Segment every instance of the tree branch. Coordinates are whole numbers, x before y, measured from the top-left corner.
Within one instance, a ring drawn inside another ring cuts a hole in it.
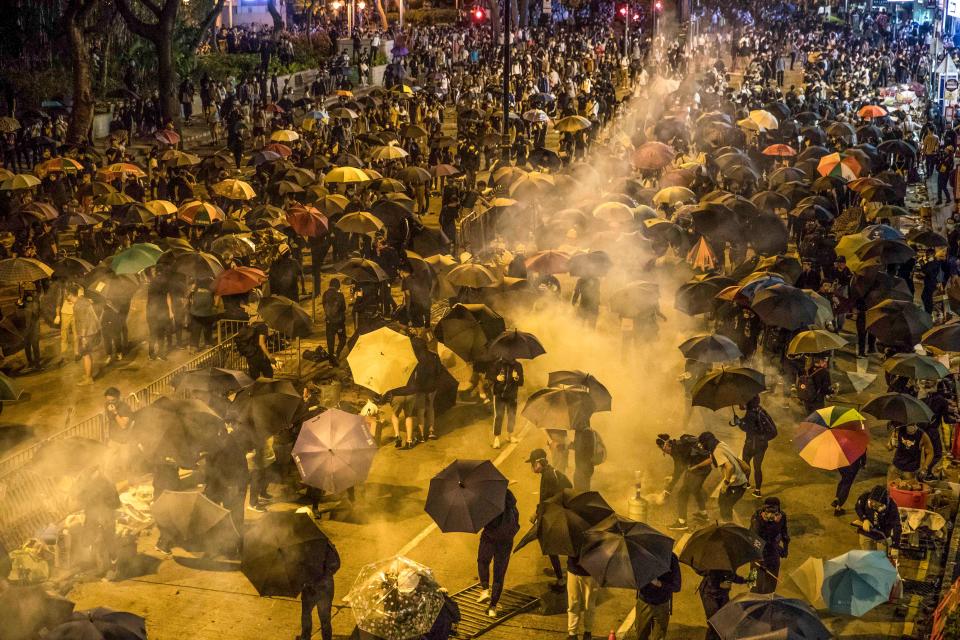
[[[204,38],[211,28],[222,11],[225,4],[225,0],[216,0],[213,8],[206,15],[200,23],[200,27],[193,42],[191,43],[190,50],[195,54],[199,48]]]
[[[134,14],[129,5],[127,0],[116,0],[115,4],[119,12],[123,18],[128,28],[132,33],[152,42],[156,42],[159,36],[155,29],[157,25],[144,22]]]
[[[155,15],[159,17],[162,11],[161,7],[151,0],[139,0],[139,2],[145,6]]]

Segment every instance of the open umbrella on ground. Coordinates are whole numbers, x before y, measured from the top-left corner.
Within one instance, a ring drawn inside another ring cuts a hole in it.
[[[382,327],[374,331],[361,335],[346,358],[353,375],[354,382],[379,394],[384,394],[389,391],[406,385],[417,363],[416,357],[409,337],[386,327]]]
[[[331,542],[307,513],[287,511],[283,512],[269,512],[252,523],[244,532],[240,569],[261,596],[276,596],[294,598],[300,595],[304,585],[312,575],[311,562],[324,558]]]
[[[238,266],[222,271],[214,280],[214,293],[221,296],[248,293],[265,282],[267,278],[266,274],[258,268],[242,266]]]
[[[635,589],[643,587],[670,569],[674,540],[645,524],[613,514],[583,533],[584,540],[579,556],[581,566],[588,571],[601,587],[613,587]]]
[[[763,541],[748,529],[731,523],[709,525],[692,533],[677,552],[680,562],[687,564],[699,572],[718,570],[735,572],[741,565],[760,560],[762,556]]]
[[[715,410],[726,407],[744,404],[751,399],[765,390],[765,382],[763,374],[753,369],[741,367],[718,370],[708,373],[696,382],[691,392],[693,406],[702,406]]]
[[[845,339],[832,332],[819,329],[813,329],[811,330],[803,331],[795,335],[788,345],[788,354],[794,355],[805,354],[816,354],[843,348],[848,343]]]
[[[867,310],[866,329],[884,344],[912,347],[921,341],[923,334],[934,326],[930,315],[910,301],[888,299]]]
[[[196,369],[185,372],[174,384],[174,388],[182,392],[204,392],[222,396],[228,393],[239,390],[253,383],[253,381],[245,372],[217,367],[208,367],[201,369]]]
[[[882,365],[884,371],[896,375],[918,380],[938,380],[947,376],[950,372],[948,368],[934,358],[913,353],[896,354],[888,358]]]
[[[782,595],[792,596],[800,596],[815,608],[824,608],[825,604],[821,593],[824,575],[824,560],[817,557],[809,557],[802,564],[780,580],[776,591]]]
[[[548,387],[537,391],[529,396],[521,413],[524,418],[541,428],[548,429],[579,430],[589,428],[590,418],[596,409],[590,393],[587,387],[571,386],[556,388]]]
[[[578,493],[570,489],[565,489],[542,503],[537,522],[515,547],[515,552],[536,538],[539,542],[542,553],[570,556],[577,556],[583,546],[586,531],[611,516],[616,515],[613,509],[597,491]]]
[[[704,363],[714,363],[729,362],[741,358],[742,354],[738,346],[731,339],[719,334],[704,334],[690,338],[679,345],[680,352],[688,359]]]
[[[594,411],[610,411],[612,407],[612,397],[608,389],[596,378],[591,374],[578,370],[561,370],[548,373],[548,387],[574,387],[581,386],[586,388],[594,405]]]
[[[486,356],[490,342],[505,331],[505,323],[502,317],[484,304],[465,304],[457,303],[436,323],[435,332],[438,340],[463,359],[469,362],[480,360]]]
[[[447,273],[446,278],[449,283],[454,286],[462,286],[474,288],[483,288],[495,286],[498,282],[497,276],[489,269],[482,265],[474,263],[467,263],[456,266]]]
[[[800,638],[807,640],[830,640],[834,636],[823,624],[812,607],[802,600],[787,598],[772,593],[768,594],[744,593],[735,597],[709,619],[709,624],[722,640],[736,640],[786,630]]]
[[[269,296],[262,299],[258,308],[258,312],[270,329],[281,333],[290,338],[301,338],[309,336],[313,330],[313,321],[307,312],[295,302],[283,296]]]
[[[0,616],[4,640],[35,640],[42,629],[51,629],[70,619],[74,608],[73,602],[47,592],[42,586],[10,586],[0,593]]]
[[[397,556],[365,566],[360,572],[345,599],[349,602],[358,628],[382,640],[406,640],[420,637],[429,632],[444,605],[444,595],[431,570],[425,566],[401,556]]]
[[[363,483],[366,479],[378,448],[367,428],[363,417],[335,409],[330,409],[304,423],[291,453],[304,483],[328,493],[336,494]]]
[[[916,424],[928,422],[933,418],[932,412],[927,405],[911,395],[899,393],[886,393],[872,399],[862,406],[861,411],[880,420],[885,420],[902,424]]]
[[[302,399],[290,380],[260,378],[244,388],[238,393],[233,402],[233,408],[238,420],[253,429],[264,438],[275,434],[280,430],[290,425],[302,403]]]
[[[490,345],[490,355],[507,360],[533,359],[547,352],[536,337],[532,334],[520,331],[515,328],[501,333]]]
[[[833,406],[817,410],[801,422],[794,437],[793,442],[801,458],[813,467],[830,470],[834,470],[850,465],[866,452],[870,437],[864,425],[865,418],[855,409]]]
[[[437,524],[442,532],[457,532],[476,533],[503,512],[508,481],[489,460],[456,460],[431,479],[425,506],[425,510]]]
[[[91,610],[74,613],[71,620],[54,628],[43,637],[51,640],[147,640],[146,622],[144,618],[132,613],[114,610],[107,608],[96,608]]]
[[[872,551],[854,550],[824,562],[824,579],[822,589],[822,595],[825,603],[832,612],[860,617],[876,607],[888,601],[898,574],[896,569],[883,551]]]
[[[240,537],[229,510],[213,502],[199,491],[172,491],[166,490],[152,504],[151,513],[161,533],[169,538],[173,543],[189,549],[195,545],[214,552],[237,548]]]

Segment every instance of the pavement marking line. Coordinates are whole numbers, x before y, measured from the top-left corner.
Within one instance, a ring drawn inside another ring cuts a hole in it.
[[[624,638],[634,623],[636,615],[636,606],[634,606],[628,613],[623,622],[617,630],[616,633],[616,638]]]
[[[405,556],[414,549],[438,528],[435,522],[431,522],[398,551],[396,555]],[[492,462],[495,467],[499,468],[506,459],[518,448],[519,442],[517,443],[510,443],[502,449],[501,454]],[[532,427],[532,423],[528,423],[525,427],[520,430],[518,434],[518,440],[522,441]]]

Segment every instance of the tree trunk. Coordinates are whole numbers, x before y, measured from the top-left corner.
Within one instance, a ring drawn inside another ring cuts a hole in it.
[[[206,36],[218,18],[222,13],[225,4],[225,0],[216,0],[212,9],[206,14],[201,23],[195,38],[190,47],[190,52],[195,56]]]
[[[518,0],[517,4],[519,13],[519,26],[525,29],[528,25],[529,15],[530,11],[529,4],[529,0]]]
[[[498,0],[488,0],[490,15],[490,23],[493,34],[493,42],[498,42],[502,36],[503,26],[500,19],[500,9]]]
[[[385,31],[389,28],[389,24],[383,4],[383,0],[375,0],[376,8],[379,15],[381,24],[381,28]]]
[[[519,2],[516,0],[506,0],[504,1],[509,2],[510,10],[509,14],[511,18],[511,31],[515,31],[517,29],[519,20],[519,15],[518,6]]]
[[[84,20],[90,6],[81,6],[79,0],[75,0],[68,6],[64,16],[71,60],[72,82],[72,98],[73,104],[70,114],[67,133],[67,144],[81,144],[87,140],[89,130],[93,120],[95,109],[95,102],[93,94],[91,64],[88,47],[84,33]]]
[[[179,113],[176,92],[177,84],[173,50],[172,25],[169,30],[160,26],[161,36],[154,42],[158,61],[157,75],[158,89],[160,98],[161,114],[164,121],[175,121]]]

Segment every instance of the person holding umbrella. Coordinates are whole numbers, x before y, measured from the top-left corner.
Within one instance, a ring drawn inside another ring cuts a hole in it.
[[[744,417],[739,417],[734,414],[733,423],[741,429],[746,435],[742,455],[742,459],[748,466],[746,473],[749,482],[749,466],[752,462],[755,485],[752,495],[757,498],[761,497],[761,488],[763,479],[762,464],[769,442],[777,436],[777,427],[767,411],[761,407],[759,394],[740,407],[746,410]]]
[[[698,575],[702,575],[702,579],[697,588],[707,621],[715,614],[730,601],[730,594],[733,584],[746,584],[748,580],[738,575],[735,571],[723,569],[712,569],[704,571],[698,571]],[[705,640],[720,640],[720,636],[716,632],[712,626],[708,624]]]
[[[579,640],[579,630],[582,622],[584,640],[590,640],[592,636],[591,629],[594,617],[594,610],[596,597],[599,586],[596,579],[590,576],[589,572],[581,566],[579,557],[569,556],[567,560],[567,570],[568,574],[567,587],[567,606],[568,640]]]
[[[312,616],[314,608],[316,608],[320,624],[320,632],[322,640],[333,640],[332,621],[332,606],[334,594],[334,575],[341,567],[341,560],[333,541],[327,541],[322,557],[311,556],[304,558],[307,579],[303,585],[301,596],[301,633],[294,640],[308,640],[312,637],[313,623]]]
[[[882,550],[898,545],[902,530],[898,506],[889,495],[887,488],[882,485],[875,485],[872,489],[860,495],[854,508],[859,519],[859,538],[861,550]]]
[[[746,471],[749,467],[738,458],[727,444],[721,441],[711,432],[707,431],[700,434],[698,438],[701,447],[710,453],[712,462],[721,472],[721,490],[718,501],[721,520],[728,522],[733,520],[733,507],[742,497],[749,486]]]
[[[531,464],[533,472],[540,475],[539,500],[536,513],[531,521],[536,527],[543,512],[545,501],[559,494],[565,489],[572,489],[572,483],[563,473],[551,466],[547,459],[545,450],[537,448],[531,452],[526,462]],[[558,555],[547,555],[556,576],[555,588],[559,589],[563,587],[563,574]]]
[[[673,594],[680,591],[682,585],[678,557],[671,552],[670,569],[637,591],[636,613],[635,622],[638,640],[665,640],[672,610],[672,602]]]
[[[757,581],[752,591],[756,593],[772,593],[776,588],[780,569],[781,559],[787,557],[790,538],[787,526],[787,515],[781,510],[780,501],[777,497],[767,497],[762,507],[755,512],[751,520],[751,531],[764,541],[762,560],[757,565],[759,571]]]
[[[346,345],[347,340],[346,333],[346,300],[340,289],[341,284],[339,278],[332,278],[328,284],[328,288],[322,293],[321,302],[324,312],[324,317],[327,349],[331,364],[337,365],[340,354]]]
[[[681,487],[677,495],[677,521],[668,527],[671,531],[688,531],[687,516],[689,499],[692,495],[697,504],[698,510],[693,517],[706,523],[707,515],[705,507],[706,496],[703,489],[703,484],[710,471],[710,455],[700,445],[696,436],[685,434],[676,439],[669,438],[669,434],[659,434],[656,439],[657,446],[673,459],[674,471],[666,490],[668,496],[679,482]]]
[[[519,513],[514,495],[508,488],[505,495],[503,512],[486,525],[481,532],[477,558],[481,594],[478,598],[479,603],[488,602],[487,615],[494,619],[497,615],[497,604],[502,593],[505,576],[509,563],[514,538],[519,529]],[[490,576],[490,566],[493,561],[493,580],[491,585]]]
[[[518,389],[524,385],[523,368],[516,360],[510,360],[501,358],[495,363],[492,374],[493,381],[492,388],[494,398],[493,449],[499,449],[501,445],[500,437],[505,417],[506,418],[507,436],[508,442],[518,442],[513,433],[516,420]]]

